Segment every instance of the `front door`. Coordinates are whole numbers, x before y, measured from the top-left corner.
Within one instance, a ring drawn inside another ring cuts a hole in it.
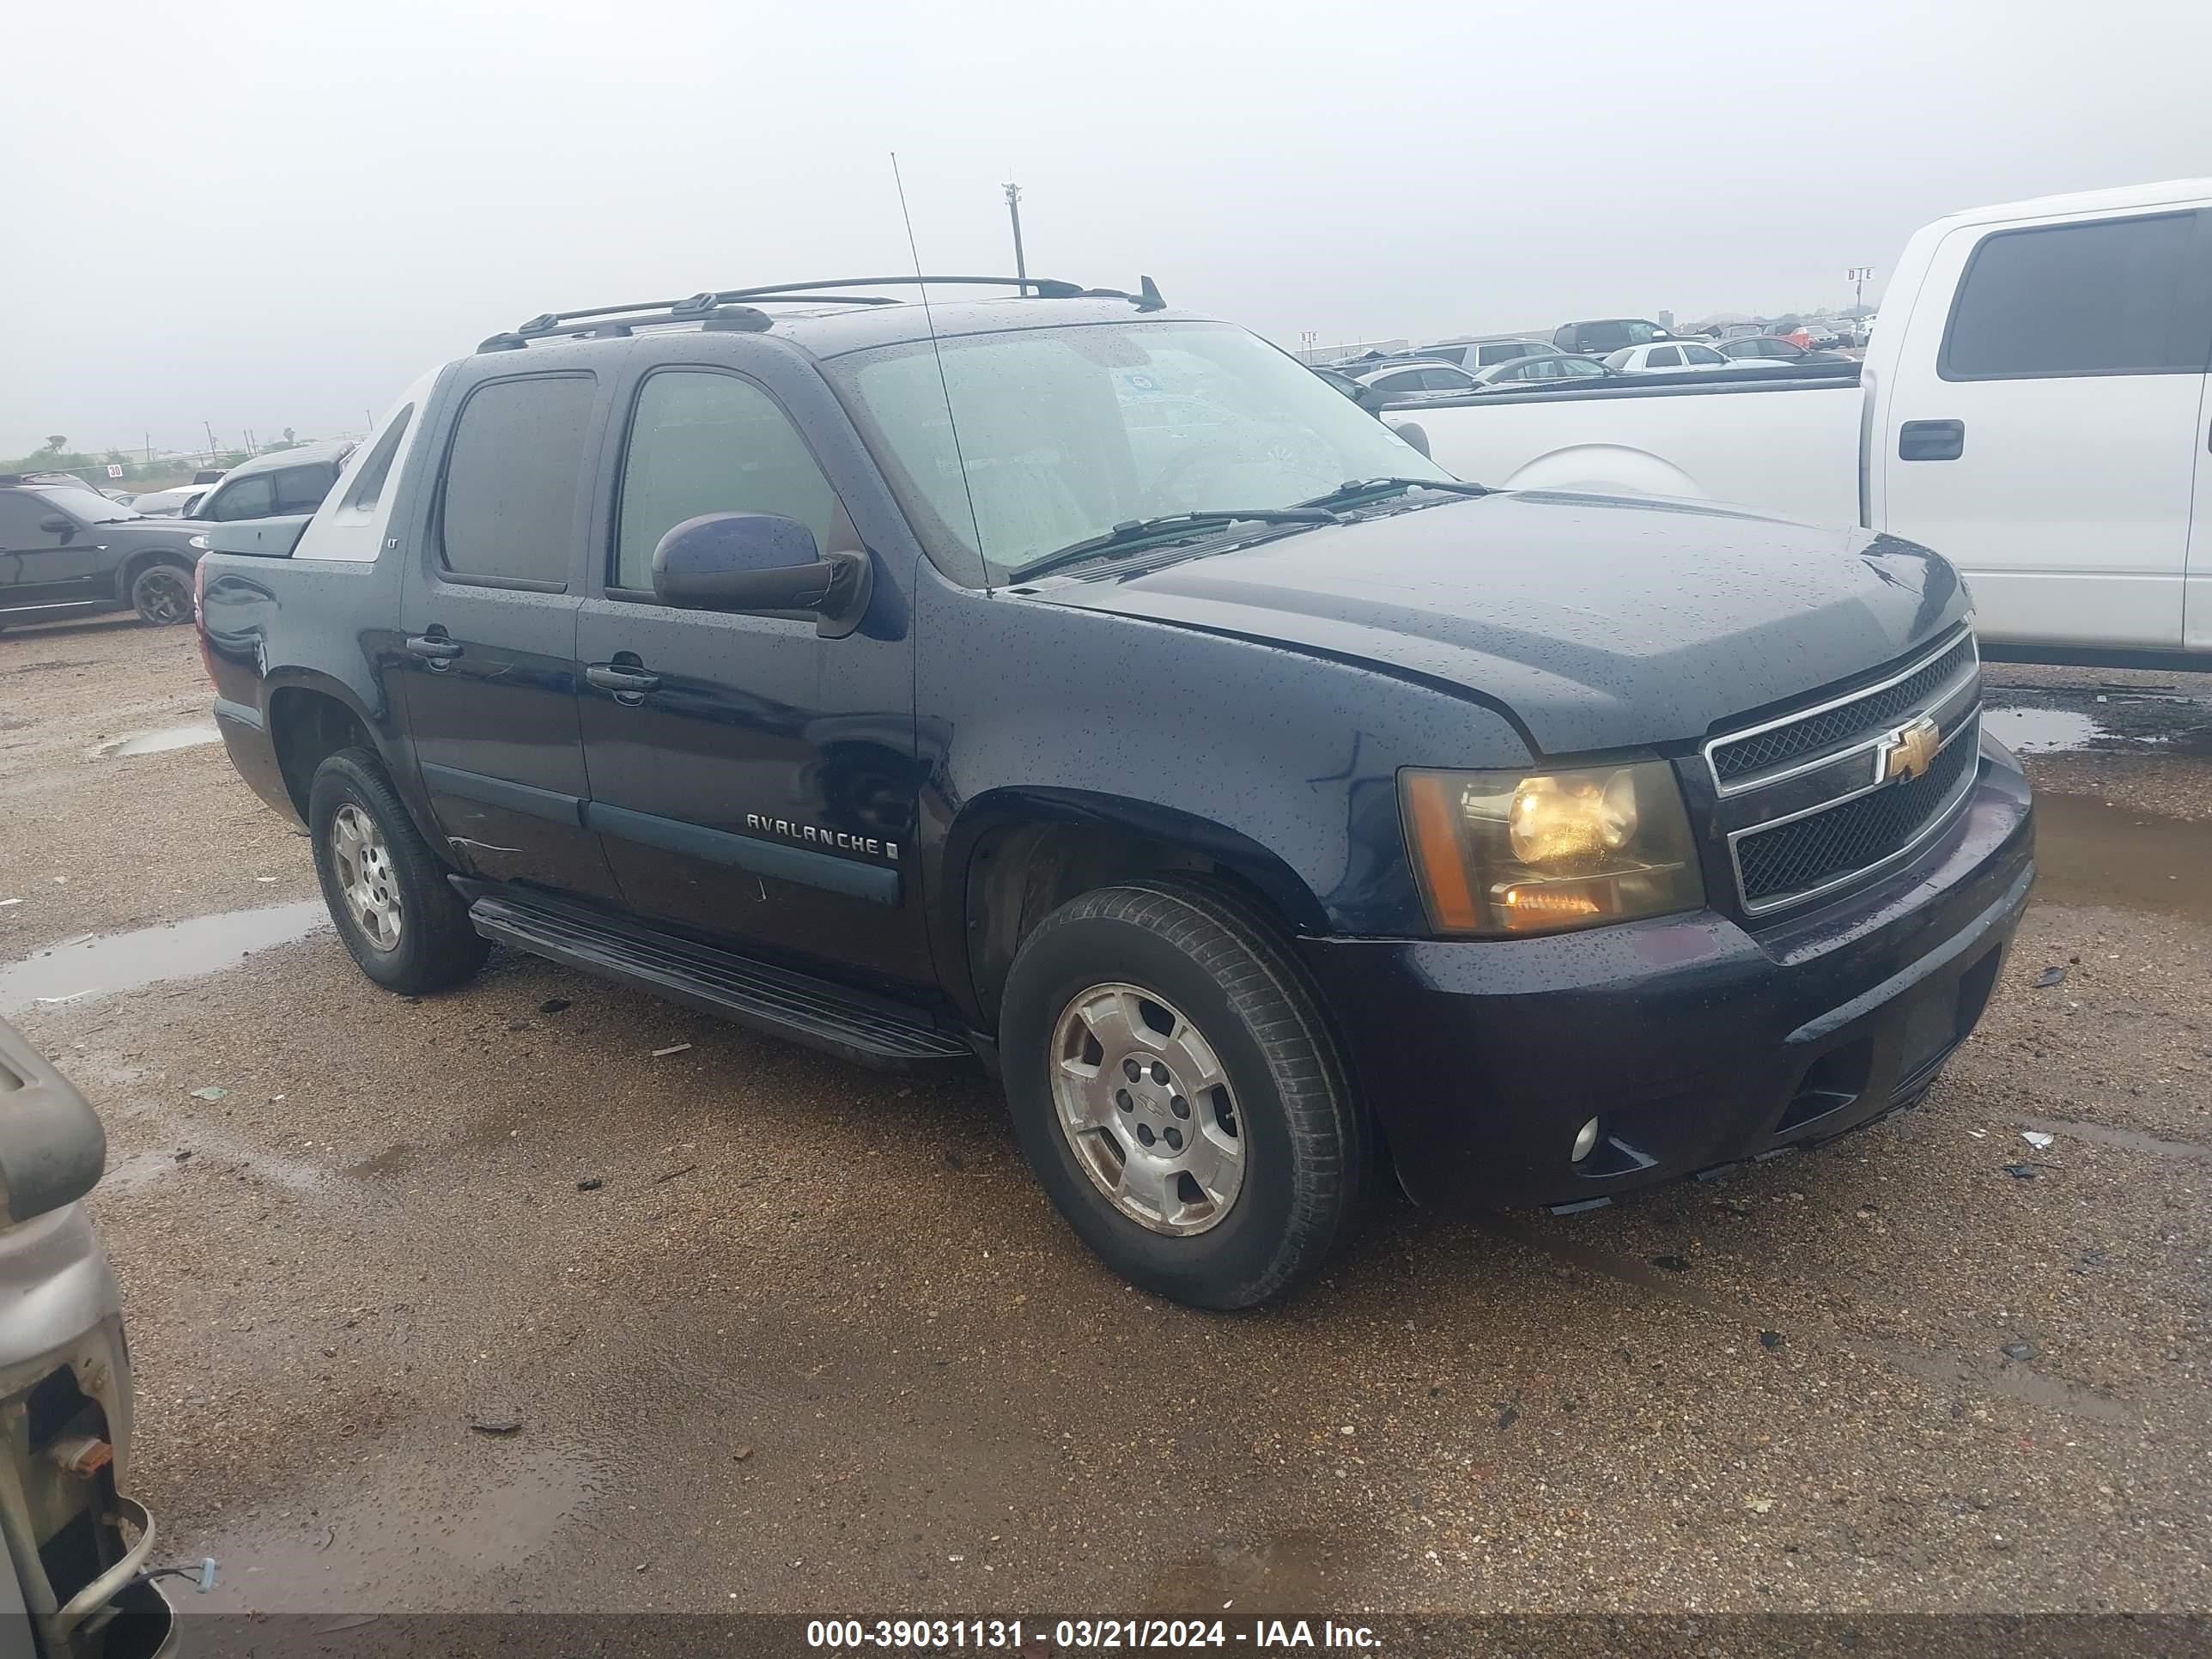
[[[1883,483],[1882,528],[1934,548],[1965,572],[1976,596],[1978,629],[1989,639],[2170,649],[2179,646],[2208,349],[2207,215],[2185,210],[1994,230],[1962,227],[1939,245],[1923,292],[1957,295],[1951,308],[1916,307],[1908,320],[1875,456]]]
[[[447,434],[440,483],[413,526],[421,545],[400,552],[408,573],[403,589],[400,684],[415,756],[434,813],[457,862],[483,876],[611,900],[617,890],[582,816],[586,784],[575,694],[578,599],[570,584],[591,492],[596,383],[589,374],[523,374],[487,381],[469,391]]]
[[[913,842],[918,789],[912,718],[912,658],[897,596],[879,592],[869,627],[841,640],[819,638],[812,619],[682,610],[659,605],[652,595],[652,552],[668,529],[696,515],[724,510],[779,514],[807,526],[822,551],[865,550],[834,488],[781,405],[756,380],[722,368],[678,365],[653,369],[634,389],[616,475],[617,493],[605,563],[581,605],[577,648],[586,675],[580,697],[592,823],[633,910],[777,955],[829,958],[894,982],[928,978]]]
[[[80,523],[38,493],[26,490],[0,491],[0,606],[21,606],[73,603],[112,597],[113,589],[104,568],[107,562],[96,526]]]

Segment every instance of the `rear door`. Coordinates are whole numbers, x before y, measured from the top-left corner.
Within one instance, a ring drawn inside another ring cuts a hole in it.
[[[578,645],[586,674],[580,702],[593,824],[633,910],[781,957],[813,957],[890,981],[923,982],[930,977],[912,846],[919,790],[913,728],[911,648],[900,596],[880,580],[868,624],[844,639],[819,638],[813,619],[678,609],[659,604],[651,589],[654,545],[678,522],[714,511],[772,513],[805,523],[822,551],[865,550],[845,501],[784,400],[805,398],[815,429],[842,419],[817,379],[763,359],[759,378],[717,363],[672,362],[647,368],[626,394],[601,563],[582,607]]]
[[[1875,465],[1883,477],[1884,528],[1936,549],[1968,574],[1984,634],[1992,639],[2167,649],[2183,643],[2184,575],[2191,556],[2192,502],[2203,445],[2206,367],[2212,350],[2212,295],[2206,214],[2185,209],[2008,227],[1960,227],[1939,244],[1922,294],[1954,297],[1914,308],[1900,347]]]
[[[616,897],[615,882],[583,820],[585,774],[576,706],[576,593],[571,590],[592,486],[598,384],[590,372],[564,371],[501,375],[464,389],[456,417],[444,433],[438,482],[410,530],[419,544],[404,551],[400,674],[410,736],[430,805],[458,861],[490,879],[526,881],[586,896]]]

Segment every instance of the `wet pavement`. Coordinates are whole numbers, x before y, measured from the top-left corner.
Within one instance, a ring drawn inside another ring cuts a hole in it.
[[[2212,1285],[2212,680],[1989,669],[2043,787],[2039,891],[1984,1024],[1921,1108],[1832,1147],[1584,1215],[1449,1224],[1389,1202],[1325,1280],[1289,1306],[1239,1318],[1199,1315],[1127,1290],[1080,1250],[1026,1174],[993,1090],[978,1077],[888,1080],[505,951],[463,990],[413,1002],[374,990],[313,914],[307,851],[231,778],[220,746],[88,760],[100,743],[191,719],[198,670],[149,631],[61,645],[0,637],[0,804],[52,802],[70,880],[0,858],[0,896],[36,899],[0,915],[1,1006],[79,1082],[108,1123],[111,1172],[93,1201],[124,1285],[140,1389],[139,1486],[177,1557],[222,1561],[210,1607],[360,1613],[404,1608],[1168,1613],[1242,1609],[2202,1610],[2212,1606],[2212,1424],[2205,1409]],[[88,720],[68,669],[7,678],[32,651],[111,653],[148,717]],[[161,835],[252,868],[162,884]],[[126,797],[86,779],[143,767]]]

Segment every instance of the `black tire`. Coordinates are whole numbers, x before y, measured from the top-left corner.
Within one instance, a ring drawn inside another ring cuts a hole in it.
[[[1355,1099],[1317,998],[1269,925],[1231,896],[1199,881],[1162,877],[1092,890],[1057,908],[1025,939],[1009,973],[1001,1008],[1000,1034],[1006,1087],[1023,1151],[1064,1218],[1112,1268],[1139,1286],[1193,1306],[1218,1310],[1246,1309],[1288,1292],[1312,1276],[1355,1227],[1375,1150],[1365,1112]],[[1245,1146],[1243,1184],[1219,1219],[1194,1235],[1170,1236],[1133,1218],[1102,1190],[1063,1130],[1054,1090],[1055,1030],[1063,1012],[1088,988],[1115,981],[1151,991],[1200,1029],[1227,1076]]]
[[[130,592],[131,602],[142,621],[152,625],[167,626],[193,620],[192,574],[188,568],[172,563],[156,561],[139,571],[133,579]]]
[[[453,987],[475,975],[484,962],[490,943],[472,929],[465,902],[451,885],[443,867],[400,802],[376,756],[366,749],[353,746],[328,756],[315,770],[310,790],[308,820],[319,881],[338,934],[361,969],[372,981],[398,994],[416,994]],[[334,836],[343,812],[349,807],[368,819],[380,836],[389,892],[396,896],[399,920],[396,940],[387,948],[374,940],[347,897]]]

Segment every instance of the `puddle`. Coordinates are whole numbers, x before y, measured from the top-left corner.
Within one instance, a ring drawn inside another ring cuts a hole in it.
[[[211,724],[173,726],[102,744],[92,752],[94,758],[122,758],[163,752],[220,741],[220,733]]]
[[[2154,753],[2162,756],[2212,757],[2212,702],[2166,689],[2111,685],[2102,688],[2054,689],[1992,684],[1987,689],[1983,720],[1985,729],[2020,753],[2033,755],[2087,751],[2102,754]]]
[[[202,1606],[207,1612],[404,1612],[440,1606],[493,1610],[512,1607],[513,1581],[575,1528],[603,1484],[593,1460],[572,1449],[518,1444],[461,1432],[437,1455],[398,1453],[354,1478],[329,1478],[291,1495],[274,1515],[264,1508],[204,1538],[199,1545],[223,1563],[216,1587]]]
[[[2093,739],[2111,735],[2088,715],[2069,708],[2015,707],[1985,709],[1983,718],[1984,730],[2019,754],[2035,754],[2087,748]]]
[[[2212,922],[2212,822],[2183,820],[2148,814],[2122,805],[2108,806],[2094,797],[2041,793],[2036,796],[2037,902],[2075,906],[2107,906]]]
[[[0,1016],[134,989],[156,981],[198,977],[231,966],[244,953],[295,940],[329,923],[326,910],[319,899],[196,918],[187,921],[65,943],[0,969]]]

